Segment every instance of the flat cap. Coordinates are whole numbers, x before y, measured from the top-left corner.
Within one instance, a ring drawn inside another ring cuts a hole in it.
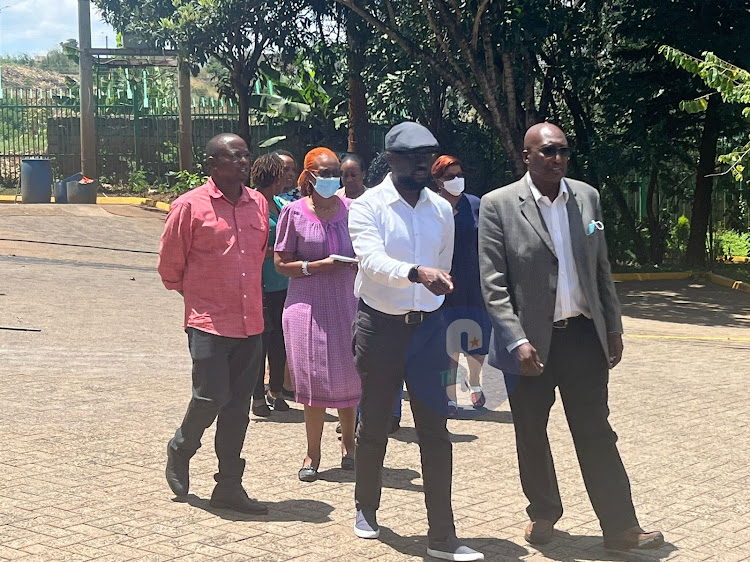
[[[426,148],[439,148],[439,144],[437,140],[427,128],[417,123],[409,121],[405,121],[391,128],[385,137],[385,149],[388,151],[408,151]]]

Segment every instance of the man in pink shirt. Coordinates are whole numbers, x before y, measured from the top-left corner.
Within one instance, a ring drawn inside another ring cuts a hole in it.
[[[201,445],[200,441],[204,431],[217,419],[215,446],[219,467],[210,505],[216,508],[227,508],[246,513],[265,514],[268,508],[247,495],[241,483],[245,462],[240,456],[248,426],[251,394],[261,369],[261,335],[263,327],[261,272],[269,233],[267,202],[261,194],[246,187],[251,157],[245,142],[238,135],[220,134],[209,141],[206,150],[210,177],[207,183],[183,195],[172,203],[161,240],[158,269],[165,287],[183,295],[185,306],[185,324],[192,361],[192,397],[183,421],[168,445],[166,477],[171,489],[177,497],[186,497],[189,487],[189,461]]]

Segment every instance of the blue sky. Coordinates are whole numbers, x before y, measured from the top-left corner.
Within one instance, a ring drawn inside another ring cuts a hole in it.
[[[60,43],[70,38],[78,38],[78,0],[0,0],[0,55],[18,55],[24,53],[34,56],[44,54],[51,49],[58,47]],[[105,47],[106,37],[110,48],[115,46],[115,31],[101,20],[98,12],[92,2],[91,7],[92,47]]]

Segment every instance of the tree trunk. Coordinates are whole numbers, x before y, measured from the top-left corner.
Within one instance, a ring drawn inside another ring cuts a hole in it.
[[[700,144],[699,159],[696,170],[696,180],[691,217],[690,232],[686,254],[687,265],[693,267],[706,267],[706,238],[708,229],[713,183],[713,177],[706,177],[714,172],[715,168],[718,138],[720,131],[720,125],[719,108],[721,101],[717,94],[709,97]]]
[[[238,100],[238,110],[239,114],[238,119],[238,130],[237,134],[245,141],[252,154],[253,150],[251,143],[252,141],[249,123],[249,102],[250,96],[248,84],[236,84],[235,89]]]
[[[651,263],[658,265],[662,263],[665,251],[665,234],[661,224],[658,203],[658,168],[654,165],[651,170],[647,191],[646,203],[647,220],[650,237],[649,249],[650,253]]]
[[[349,116],[348,151],[357,154],[364,159],[367,166],[373,156],[371,130],[368,116],[365,85],[362,79],[362,72],[365,65],[364,54],[366,46],[366,31],[364,24],[356,14],[349,10],[346,21],[347,45],[347,58],[349,73],[348,83],[349,95]]]

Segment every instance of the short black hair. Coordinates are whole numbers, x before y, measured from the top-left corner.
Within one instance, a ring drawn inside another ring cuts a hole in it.
[[[366,171],[363,159],[359,155],[355,153],[342,153],[339,158],[341,166],[347,161],[352,161],[356,163],[359,167],[362,172]]]
[[[384,151],[377,154],[370,164],[364,176],[364,183],[368,188],[373,187],[381,183],[390,170],[390,168],[386,159],[386,152]]]
[[[253,164],[251,171],[251,175],[253,186],[257,189],[264,189],[272,185],[282,177],[283,173],[283,163],[280,157],[275,153],[260,155]]]

